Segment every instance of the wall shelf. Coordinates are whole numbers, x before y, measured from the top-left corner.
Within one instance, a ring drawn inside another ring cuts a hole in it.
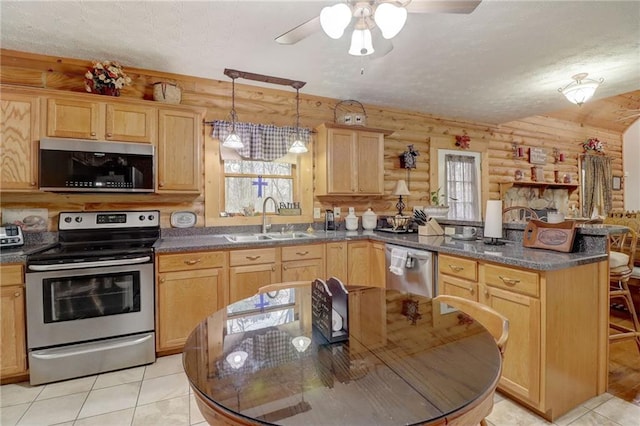
[[[572,183],[559,183],[543,182],[521,181],[515,182],[503,182],[499,183],[501,199],[503,199],[505,194],[510,188],[515,187],[527,187],[538,188],[540,192],[541,197],[546,189],[567,189],[569,194],[573,193],[577,189],[579,185]]]

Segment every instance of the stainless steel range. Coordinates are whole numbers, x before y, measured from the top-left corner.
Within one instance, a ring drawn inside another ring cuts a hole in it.
[[[89,212],[62,212],[59,216],[59,242],[55,247],[28,257],[26,277],[27,333],[30,382],[35,385],[155,362],[154,299],[154,252],[152,247],[160,234],[159,210],[147,211]]]

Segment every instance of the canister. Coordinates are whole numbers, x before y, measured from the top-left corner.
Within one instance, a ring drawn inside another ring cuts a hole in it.
[[[368,208],[366,212],[362,215],[362,223],[363,229],[368,230],[372,230],[376,228],[377,222],[377,215],[373,212],[371,208]]]

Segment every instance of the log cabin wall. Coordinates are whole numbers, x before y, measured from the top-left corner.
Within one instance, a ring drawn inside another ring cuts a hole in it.
[[[368,127],[392,130],[393,134],[385,138],[384,185],[386,195],[378,198],[362,197],[333,197],[314,198],[314,206],[323,210],[334,206],[355,207],[358,216],[370,206],[377,214],[394,214],[397,197],[390,195],[396,181],[408,178],[406,170],[401,168],[399,157],[411,143],[419,153],[416,168],[410,171],[410,195],[406,200],[407,207],[429,204],[429,142],[432,137],[451,138],[451,148],[455,149],[455,135],[467,134],[471,139],[470,149],[483,145],[488,146],[489,160],[489,199],[500,199],[499,182],[513,181],[515,169],[523,170],[526,181],[530,179],[530,165],[527,160],[513,158],[513,143],[527,149],[532,147],[545,149],[548,159],[544,167],[545,182],[553,182],[555,170],[572,176],[573,182],[578,182],[578,155],[582,153],[581,142],[590,137],[596,137],[605,142],[606,153],[612,157],[614,175],[622,176],[622,134],[549,117],[535,116],[499,125],[472,122],[434,116],[422,113],[365,104]],[[133,208],[156,208],[162,211],[163,227],[169,227],[169,216],[172,211],[189,210],[198,213],[198,225],[203,226],[204,196],[128,195],[124,196],[59,194],[22,194],[2,193],[2,207],[47,207],[51,219],[64,210],[109,210]],[[83,75],[92,64],[89,60],[68,59],[1,49],[0,54],[0,81],[5,84],[85,93]],[[231,105],[231,82],[200,78],[141,69],[129,68],[124,69],[134,83],[122,90],[122,98],[153,100],[153,83],[161,81],[176,83],[183,89],[181,104],[207,108],[206,121],[227,118]],[[287,126],[295,124],[295,90],[253,86],[239,79],[236,83],[236,110],[240,121]],[[335,106],[339,100],[315,96],[301,92],[300,97],[300,126],[314,128],[324,122],[333,122]],[[623,210],[623,191],[614,191],[613,209]],[[554,147],[564,153],[565,161],[557,164],[552,161]],[[574,191],[569,201],[577,203],[580,191]],[[305,76],[287,75],[279,76],[303,81]],[[207,125],[203,131],[208,135],[212,129]],[[205,143],[211,143],[212,138],[205,136]],[[51,220],[50,229],[56,224]],[[246,71],[261,72],[255,69]]]

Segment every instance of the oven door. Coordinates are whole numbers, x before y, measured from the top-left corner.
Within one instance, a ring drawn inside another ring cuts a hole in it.
[[[150,331],[154,331],[154,270],[152,256],[147,256],[147,263],[119,266],[92,267],[77,269],[79,264],[56,265],[57,270],[38,272],[26,272],[27,334],[29,350],[33,349],[101,339]],[[118,263],[117,259],[106,264]]]

